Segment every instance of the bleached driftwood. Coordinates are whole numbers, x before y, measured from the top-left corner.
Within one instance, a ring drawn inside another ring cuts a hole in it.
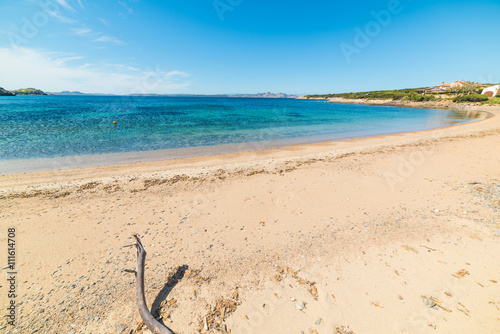
[[[141,317],[148,328],[155,334],[174,334],[171,330],[166,327],[156,320],[150,312],[147,307],[145,296],[144,287],[144,274],[146,254],[147,254],[140,240],[139,236],[135,233],[134,237],[136,241],[135,245],[137,250],[137,265],[136,270],[125,270],[126,272],[130,272],[135,273],[136,277],[136,300],[139,310]]]

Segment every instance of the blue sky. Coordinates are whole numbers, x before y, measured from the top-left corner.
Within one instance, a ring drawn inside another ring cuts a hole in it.
[[[355,1],[351,2],[331,1],[196,0],[188,1],[104,0],[0,0],[0,88],[36,87],[46,91],[74,90],[118,94],[143,93],[193,93],[197,94],[283,92],[294,94],[329,93],[428,86],[446,81],[465,80],[500,83],[499,55],[500,1],[429,1],[425,0]]]

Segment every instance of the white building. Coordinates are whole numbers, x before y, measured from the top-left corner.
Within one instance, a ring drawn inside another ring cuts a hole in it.
[[[488,87],[484,89],[483,90],[481,94],[485,95],[491,98],[495,97],[500,89],[500,85],[496,85],[494,86]]]

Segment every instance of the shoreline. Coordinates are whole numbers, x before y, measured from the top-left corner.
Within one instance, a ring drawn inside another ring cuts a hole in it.
[[[0,176],[0,205],[3,221],[17,230],[19,276],[18,332],[139,333],[140,319],[134,299],[134,277],[121,271],[135,266],[135,252],[122,246],[129,244],[132,233],[139,233],[148,253],[145,284],[148,307],[160,311],[166,324],[178,333],[202,332],[206,318],[211,333],[250,333],[307,332],[330,333],[347,325],[356,333],[494,332],[500,327],[500,285],[497,278],[500,270],[500,177],[499,172],[500,108],[491,108],[492,118],[447,128],[262,151],[104,167]],[[221,321],[216,305],[232,305]],[[297,301],[305,302],[305,309],[297,310]],[[7,247],[0,247],[0,256],[6,256]],[[188,267],[173,281],[173,274]],[[0,242],[7,243],[6,235],[0,235]],[[0,293],[2,305],[7,294]]]
[[[372,99],[348,99],[339,97],[329,98],[308,98],[302,97],[298,99],[311,100],[319,100],[326,103],[340,103],[359,104],[377,106],[390,106],[410,108],[437,109],[452,110],[461,111],[466,110],[471,107],[477,107],[492,108],[499,107],[499,105],[493,105],[477,103],[456,103],[448,100],[419,102],[403,100],[394,100],[390,99],[386,100]]]
[[[475,121],[434,129],[388,134],[377,136],[349,139],[337,141],[324,141],[315,143],[288,145],[277,148],[266,148],[254,150],[240,150],[235,152],[209,155],[197,155],[176,159],[157,159],[135,162],[128,162],[98,166],[38,171],[0,175],[0,196],[4,195],[12,185],[16,185],[17,190],[26,188],[39,189],[40,185],[36,186],[41,180],[45,184],[51,183],[52,178],[60,179],[70,182],[74,177],[100,174],[100,177],[83,177],[84,181],[96,178],[108,181],[117,177],[136,177],[140,175],[171,174],[174,170],[187,168],[187,174],[192,175],[188,172],[194,166],[195,168],[205,165],[212,169],[223,168],[236,168],[250,164],[258,164],[261,160],[265,162],[270,159],[277,162],[291,159],[307,159],[330,153],[330,156],[340,156],[360,151],[378,149],[386,145],[394,145],[400,140],[400,145],[414,144],[426,139],[427,134],[431,134],[434,140],[448,136],[461,135],[468,131],[453,130],[465,127],[470,127],[469,132],[474,132],[479,127],[473,126],[493,119],[500,124],[500,108],[493,107],[488,111],[474,107],[469,107],[459,111],[481,112],[488,113],[490,117]],[[162,150],[145,152],[156,152],[162,155]],[[156,173],[148,170],[157,169]],[[495,129],[495,124],[490,127]],[[256,145],[261,145],[257,141]]]
[[[159,161],[182,160],[186,159],[228,155],[249,152],[276,150],[312,145],[341,142],[353,140],[381,137],[400,134],[430,131],[464,125],[481,121],[494,116],[492,112],[476,106],[455,106],[448,108],[435,105],[422,106],[414,102],[407,104],[394,104],[384,100],[376,100],[366,101],[338,99],[330,101],[336,103],[346,103],[389,106],[411,108],[452,110],[460,112],[466,112],[469,120],[459,124],[414,131],[398,131],[379,134],[368,132],[364,135],[338,135],[338,138],[332,140],[330,135],[311,137],[301,137],[267,141],[251,142],[171,149],[109,153],[86,155],[80,155],[48,158],[12,159],[0,161],[0,177],[11,175],[50,172],[63,170],[95,168],[111,166],[126,165]],[[488,115],[476,120],[482,114]]]

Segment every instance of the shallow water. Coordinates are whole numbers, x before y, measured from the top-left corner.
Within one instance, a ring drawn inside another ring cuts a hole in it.
[[[146,152],[161,150],[173,153],[161,158],[168,158],[219,153],[221,149],[227,148],[231,151],[284,146],[294,144],[357,138],[394,133],[430,129],[465,123],[474,120],[461,112],[446,110],[405,108],[329,103],[308,100],[224,98],[208,97],[138,97],[94,96],[18,96],[0,98],[0,171],[6,172],[6,166],[20,160],[62,158],[84,162],[80,156],[102,155],[93,159],[101,164],[117,163],[137,157],[148,160]],[[74,163],[70,168],[78,167],[78,163]]]

